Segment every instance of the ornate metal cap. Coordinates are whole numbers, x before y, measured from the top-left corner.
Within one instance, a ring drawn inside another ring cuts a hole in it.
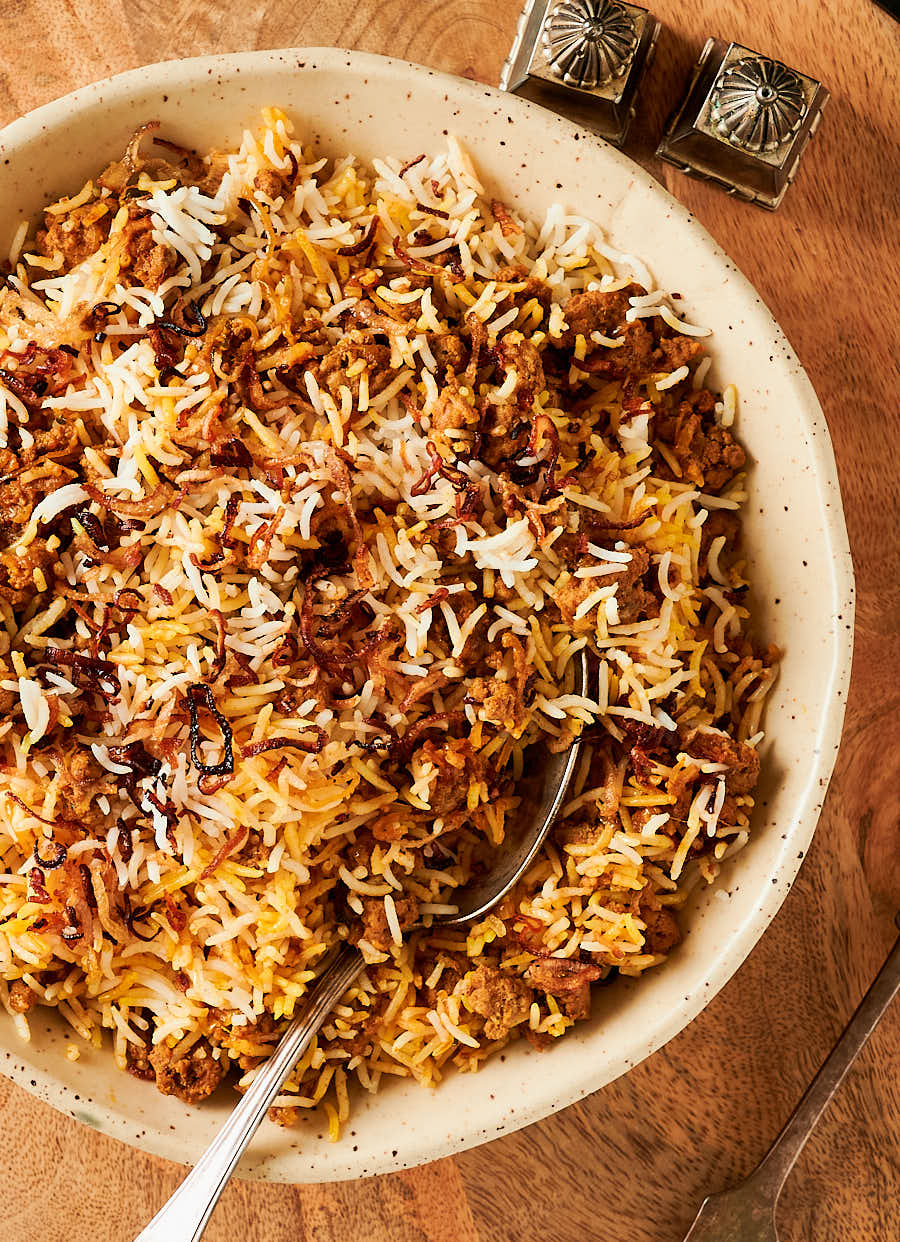
[[[670,119],[656,154],[686,173],[715,181],[732,193],[769,208],[778,208],[795,173],[801,156],[820,121],[829,93],[819,82],[769,57],[737,44],[710,38],[703,50],[684,99]]]
[[[519,19],[516,36],[500,80],[501,88],[524,96],[568,117],[617,145],[622,145],[634,114],[638,90],[653,53],[660,25],[646,9],[620,0],[527,0]]]
[[[622,5],[611,0],[563,0],[551,9],[543,26],[542,39],[550,67],[568,84],[583,89],[591,89],[608,82],[625,72],[637,40],[633,18]]]
[[[751,151],[772,151],[782,145],[798,128],[807,109],[802,80],[795,72],[779,62],[766,57],[756,58],[747,57],[733,64],[721,74],[712,91],[710,111],[719,131],[732,143]]]

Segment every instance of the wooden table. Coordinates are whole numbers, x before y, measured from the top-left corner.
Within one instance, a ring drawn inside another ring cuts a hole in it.
[[[794,888],[768,933],[732,981],[688,1029],[629,1075],[564,1113],[467,1154],[413,1171],[358,1183],[294,1188],[234,1182],[206,1234],[211,1242],[516,1242],[537,1237],[552,1242],[678,1242],[705,1192],[741,1180],[759,1160],[870,982],[895,934],[891,917],[900,904],[897,761],[900,750],[900,680],[891,670],[900,655],[900,550],[896,536],[898,461],[897,289],[898,103],[896,84],[900,27],[867,0],[797,0],[793,3],[654,0],[653,10],[664,22],[657,57],[628,150],[697,215],[759,289],[798,351],[820,396],[835,443],[858,582],[856,656],[842,749],[818,832]],[[520,0],[320,0],[314,5],[278,0],[221,5],[205,0],[0,0],[0,123],[88,81],[146,62],[189,54],[298,45],[333,44],[387,53],[495,84],[514,31]],[[681,175],[652,158],[657,136],[704,38],[733,36],[823,80],[833,94],[823,124],[781,209],[774,216]],[[181,1170],[81,1127],[0,1080],[0,1242],[128,1242],[180,1180]],[[896,1006],[872,1040],[797,1166],[781,1204],[784,1242],[883,1242],[900,1235],[900,1010]]]

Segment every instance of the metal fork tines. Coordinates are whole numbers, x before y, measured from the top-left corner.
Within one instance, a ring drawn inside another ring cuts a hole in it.
[[[779,1242],[775,1221],[775,1199],[766,1194],[761,1194],[752,1177],[736,1189],[707,1196],[694,1222],[683,1242]]]

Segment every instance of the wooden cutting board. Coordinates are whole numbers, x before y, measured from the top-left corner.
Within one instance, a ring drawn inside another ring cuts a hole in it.
[[[842,748],[817,835],[792,892],[764,938],[734,979],[686,1031],[626,1077],[567,1111],[486,1147],[413,1171],[358,1183],[294,1188],[241,1182],[229,1187],[206,1235],[210,1242],[583,1242],[679,1242],[704,1193],[741,1180],[762,1156],[871,980],[894,937],[892,917],[900,902],[898,835],[900,727],[900,551],[896,531],[899,446],[897,318],[900,97],[896,89],[900,27],[868,0],[691,0],[651,0],[665,30],[627,149],[695,213],[755,284],[797,350],[822,401],[836,449],[858,584],[856,656]],[[339,45],[390,54],[495,84],[514,32],[520,0],[280,0],[219,4],[204,0],[2,0],[0,4],[0,123],[94,79],[147,62],[193,54],[297,45]],[[833,93],[823,124],[781,209],[773,215],[685,177],[653,159],[657,137],[703,42],[711,34],[738,39],[822,80]],[[0,1080],[0,1242],[129,1242],[180,1181],[181,1170],[79,1126]],[[895,1007],[870,1043],[795,1169],[779,1211],[784,1242],[885,1242],[900,1235],[900,1007]]]

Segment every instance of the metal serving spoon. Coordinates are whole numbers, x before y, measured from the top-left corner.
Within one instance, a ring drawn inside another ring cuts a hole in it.
[[[305,1011],[290,1023],[270,1059],[262,1067],[213,1142],[169,1200],[134,1242],[198,1242],[212,1213],[239,1160],[293,1068],[340,998],[364,968],[364,958],[356,947],[345,943],[331,954],[310,993]],[[458,913],[434,917],[434,925],[460,927],[482,918],[509,892],[536,856],[564,800],[582,746],[578,741],[565,753],[549,754],[534,773],[533,802],[521,819],[510,823],[494,867],[458,894]],[[582,651],[573,662],[575,694],[584,694],[587,683],[587,661]]]

